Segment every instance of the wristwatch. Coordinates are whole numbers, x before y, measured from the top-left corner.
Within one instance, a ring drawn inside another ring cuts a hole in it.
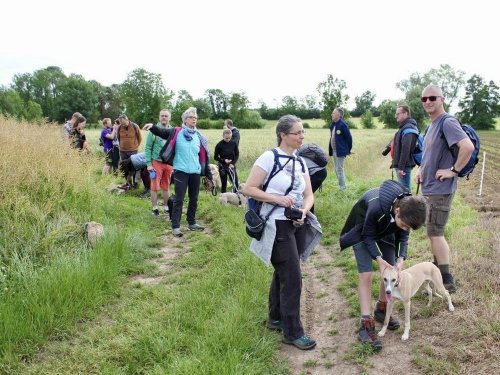
[[[458,175],[459,173],[460,172],[456,170],[455,167],[456,166],[452,166],[450,170],[456,174]]]

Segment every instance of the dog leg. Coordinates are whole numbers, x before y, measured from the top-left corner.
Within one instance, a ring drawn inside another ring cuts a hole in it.
[[[445,288],[443,293],[444,293],[445,297],[446,296],[448,301],[448,305],[449,311],[453,311],[455,310],[451,300],[451,297],[449,293]]]
[[[427,306],[428,307],[430,307],[432,303],[432,299],[433,293],[432,289],[430,285],[430,281],[429,280],[426,284],[425,288],[426,288],[429,299]]]
[[[378,336],[382,337],[385,335],[388,325],[392,311],[394,302],[394,299],[390,299],[392,300],[387,301],[385,318],[384,321],[382,329],[379,331]]]
[[[409,338],[410,324],[410,312],[411,302],[409,299],[407,302],[403,301],[405,313],[405,325],[404,332],[401,338],[404,342],[405,341]]]

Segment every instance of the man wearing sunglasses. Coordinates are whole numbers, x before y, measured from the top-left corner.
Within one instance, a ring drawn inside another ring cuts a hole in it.
[[[427,199],[427,205],[428,209],[426,222],[427,234],[430,240],[433,255],[442,275],[445,288],[451,293],[456,292],[456,286],[449,268],[449,246],[444,236],[445,227],[448,220],[451,205],[457,186],[457,174],[467,163],[471,156],[474,146],[456,118],[452,116],[447,117],[440,125],[441,120],[446,114],[444,107],[444,98],[441,88],[432,84],[424,88],[421,99],[424,109],[429,115],[432,122],[427,130],[424,140],[422,162],[420,167],[415,174],[414,182],[422,184],[422,193]],[[458,147],[458,156],[454,158],[450,147]]]

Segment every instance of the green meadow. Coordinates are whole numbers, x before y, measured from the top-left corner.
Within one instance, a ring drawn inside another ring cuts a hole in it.
[[[169,222],[152,217],[149,200],[140,198],[141,188],[119,195],[108,192],[107,186],[124,182],[120,177],[101,176],[103,160],[98,144],[99,130],[87,130],[93,154],[82,155],[68,148],[61,139],[60,128],[53,125],[34,125],[0,117],[0,231],[0,373],[11,374],[292,374],[288,360],[279,355],[280,337],[262,325],[267,316],[267,294],[272,268],[267,268],[247,250],[251,239],[244,233],[243,210],[220,205],[218,199],[201,191],[197,216],[209,228],[208,233],[187,233],[181,241],[171,241]],[[498,273],[494,274],[494,230],[483,224],[480,215],[458,195],[454,203],[452,217],[446,233],[453,251],[452,258],[461,290],[453,297],[457,312],[447,322],[446,347],[431,342],[424,352],[416,350],[407,364],[416,373],[466,373],[473,362],[487,373],[493,373],[498,363],[500,342]],[[383,129],[369,130],[353,129],[354,149],[346,164],[348,191],[339,191],[330,163],[328,177],[316,198],[316,212],[324,230],[322,245],[337,256],[335,264],[345,275],[345,283],[335,286],[346,296],[354,317],[359,306],[350,296],[355,295],[357,275],[350,253],[337,251],[338,236],[349,210],[361,193],[391,178],[390,160],[379,154],[395,131]],[[263,151],[277,145],[273,123],[260,130],[241,130],[239,173],[241,182],[245,180],[254,161]],[[427,239],[422,230],[411,236],[411,264],[431,259]],[[312,126],[306,130],[306,142],[314,142],[326,149],[330,133],[316,120],[304,120]],[[166,243],[183,253],[165,273],[154,264]],[[105,235],[92,247],[84,238],[83,223],[94,220],[104,225]],[[205,130],[212,151],[222,136],[222,130]],[[161,282],[149,286],[133,280],[139,275],[152,278],[162,276]],[[370,373],[370,362],[381,358],[370,354],[359,367],[366,373]],[[427,342],[418,336],[411,344],[417,349]],[[443,310],[439,304],[427,314]],[[351,355],[365,356],[354,348]]]

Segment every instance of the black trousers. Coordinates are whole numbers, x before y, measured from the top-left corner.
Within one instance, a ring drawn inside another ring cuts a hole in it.
[[[281,320],[283,329],[283,334],[286,339],[294,340],[304,335],[304,332],[300,316],[300,302],[302,283],[302,279],[300,265],[300,255],[305,251],[305,226],[294,227],[291,220],[276,220],[276,235],[271,258],[271,262],[274,268],[269,294],[269,318],[272,320]]]
[[[232,181],[233,187],[233,192],[236,192],[237,189],[239,184],[236,170],[235,166],[230,173],[229,169],[230,169],[229,166],[219,163],[218,165],[220,180],[221,178],[221,193],[225,193],[227,189],[227,183],[228,175],[230,179],[231,178],[230,174],[232,172],[234,175],[234,181]]]
[[[113,146],[112,153],[112,166],[113,172],[115,172],[116,173],[119,167],[120,156],[120,152],[118,147],[117,146]]]
[[[187,221],[190,226],[196,223],[195,217],[200,186],[200,174],[189,174],[178,170],[174,170],[174,187],[175,193],[173,197],[172,227],[173,228],[179,228],[183,205],[184,198],[187,189],[189,200],[187,214]]]

